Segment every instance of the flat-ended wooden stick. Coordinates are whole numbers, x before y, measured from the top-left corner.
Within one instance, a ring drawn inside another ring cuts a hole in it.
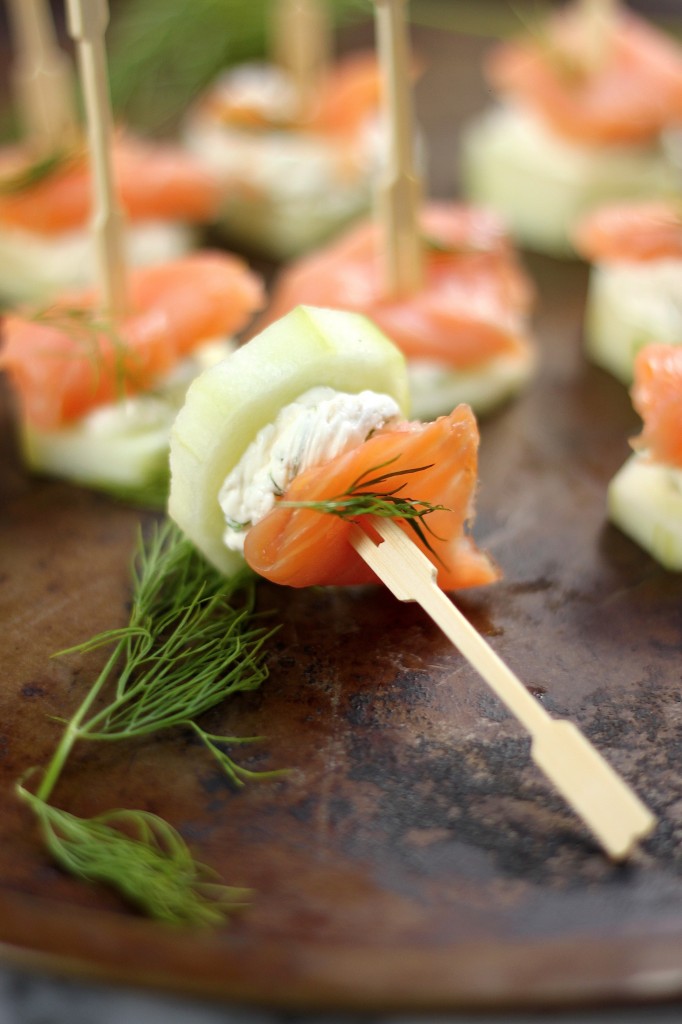
[[[77,46],[81,82],[85,105],[93,186],[93,208],[92,227],[98,258],[99,280],[102,298],[102,312],[108,317],[114,319],[124,314],[127,306],[124,243],[124,217],[115,189],[112,155],[113,127],[108,81],[107,64],[104,36],[109,19],[107,0],[67,0],[68,29]]]
[[[384,176],[377,193],[378,214],[383,236],[384,281],[386,294],[408,294],[420,289],[423,279],[423,250],[419,228],[419,212],[422,196],[421,183],[415,170],[415,137],[406,12],[406,0],[375,0],[377,45],[384,90],[384,108],[389,134],[389,149]]]
[[[617,14],[617,0],[581,0],[582,15],[585,28],[585,35],[584,52],[590,67],[598,67],[604,60],[608,52],[609,44]]]
[[[299,116],[305,118],[312,109],[317,98],[320,86],[329,66],[331,45],[331,32],[330,21],[324,0],[274,0],[270,21],[271,35],[270,48],[274,62],[284,69],[291,75],[298,97]]]
[[[373,524],[384,541],[378,545],[358,527],[354,528],[352,543],[360,555],[399,600],[418,602],[480,674],[532,736],[531,757],[592,832],[608,855],[616,861],[626,858],[638,842],[653,830],[656,819],[625,782],[606,762],[573,723],[552,718],[436,584],[436,568],[396,524],[388,520],[375,520]]]
[[[75,141],[77,136],[74,78],[70,61],[58,44],[50,9],[47,0],[9,0],[8,7],[14,41],[14,55],[11,75],[16,106],[19,112],[21,128],[26,144],[35,151],[41,153],[62,149]]]

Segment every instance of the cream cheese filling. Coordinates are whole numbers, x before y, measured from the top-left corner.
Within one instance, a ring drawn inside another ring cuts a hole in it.
[[[309,468],[320,465],[358,446],[376,430],[399,423],[403,418],[397,403],[389,396],[369,391],[353,394],[341,393],[325,386],[308,390],[294,402],[281,409],[275,420],[261,429],[223,483],[218,498],[226,523],[223,540],[227,548],[234,551],[242,551],[247,530],[271,511],[278,496],[284,492],[294,477]]]

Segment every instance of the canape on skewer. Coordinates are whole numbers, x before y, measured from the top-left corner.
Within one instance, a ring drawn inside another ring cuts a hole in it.
[[[571,232],[578,219],[594,207],[612,200],[658,197],[677,192],[680,170],[665,143],[665,132],[682,122],[682,51],[675,41],[619,5],[607,5],[603,21],[596,21],[589,3],[573,2],[522,38],[499,45],[486,60],[486,76],[501,102],[471,122],[461,138],[461,162],[465,193],[474,201],[486,203],[503,214],[516,238],[528,247],[561,256],[573,254]]]
[[[228,240],[277,259],[290,258],[321,242],[342,226],[368,209],[380,160],[379,75],[374,55],[362,53],[348,56],[325,72],[319,88],[307,103],[301,105],[296,85],[286,69],[270,63],[243,65],[226,71],[186,116],[183,137],[188,148],[222,181],[226,191],[219,222]]]
[[[643,420],[643,430],[632,443],[635,451],[611,481],[607,496],[610,519],[668,569],[682,572],[682,345],[652,344],[641,350],[635,360],[635,377],[632,392],[633,405]]]
[[[351,527],[364,513],[324,514],[336,499],[359,501],[360,494],[410,496],[440,508],[431,512],[432,529],[416,540],[438,567],[440,585],[446,589],[484,584],[497,578],[497,570],[467,534],[476,486],[478,434],[472,412],[463,406],[431,425],[407,421],[404,414],[408,399],[404,358],[378,328],[361,315],[326,309],[301,306],[269,326],[223,362],[199,376],[191,386],[172,431],[170,514],[196,545],[221,571],[231,573],[246,563],[266,578],[289,586],[375,582],[375,576],[349,543]],[[309,504],[305,509],[287,504],[302,501]]]
[[[21,146],[5,149],[0,155],[0,299],[6,303],[47,301],[65,289],[92,284],[95,278],[95,255],[89,226],[91,206],[90,170],[85,143],[76,150],[72,147],[37,158]],[[198,161],[174,145],[146,142],[123,134],[115,141],[113,159],[116,186],[126,217],[126,256],[130,265],[145,265],[178,258],[195,245],[195,226],[215,219],[222,195],[216,179]]]
[[[534,291],[497,216],[480,209],[447,203],[429,203],[421,209],[420,220],[424,277],[421,289],[397,295],[386,293],[381,264],[382,235],[378,225],[367,221],[350,229],[341,238],[283,270],[261,324],[278,318],[300,303],[348,309],[368,315],[402,350],[408,358],[412,414],[424,420],[449,411],[460,401],[470,403],[477,413],[488,412],[526,384],[535,367],[535,350],[530,336],[529,317]]]
[[[638,350],[653,340],[673,344],[682,344],[682,199],[677,200],[609,205],[594,211],[580,222],[574,236],[576,248],[581,255],[592,263],[588,290],[584,334],[587,353],[593,361],[627,384],[632,382],[634,361]]]
[[[17,395],[21,442],[28,465],[37,471],[110,492],[127,499],[153,504],[164,503],[168,481],[168,444],[171,425],[191,380],[199,371],[228,354],[234,346],[233,335],[246,325],[263,300],[262,282],[238,258],[223,253],[197,252],[170,263],[130,271],[128,283],[130,310],[119,322],[101,315],[97,290],[62,295],[50,305],[5,317],[0,362]]]

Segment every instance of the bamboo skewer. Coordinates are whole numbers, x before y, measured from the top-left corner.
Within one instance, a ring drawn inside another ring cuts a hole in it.
[[[387,295],[415,292],[421,287],[423,279],[423,258],[419,227],[419,212],[422,195],[421,183],[414,169],[414,124],[412,94],[409,69],[409,48],[405,9],[407,0],[375,0],[377,44],[384,85],[384,108],[390,136],[389,152],[384,178],[379,187],[377,198],[378,211],[384,237],[383,245],[385,288]]]
[[[387,520],[376,520],[374,524],[384,542],[378,545],[358,527],[353,530],[352,543],[360,555],[400,601],[417,601],[489,684],[497,695],[531,734],[531,757],[592,832],[609,856],[615,860],[625,859],[639,841],[653,830],[657,820],[626,783],[607,763],[573,723],[552,718],[439,588],[436,583],[436,568],[396,524]]]
[[[115,190],[112,155],[113,126],[108,84],[107,63],[104,38],[109,17],[107,0],[67,0],[67,13],[69,33],[76,43],[86,114],[93,185],[93,207],[92,228],[97,254],[103,314],[112,319],[118,318],[126,312],[126,270],[124,252],[124,216]]]
[[[581,0],[581,8],[585,29],[585,50],[590,68],[598,68],[608,54],[609,42],[616,19],[618,5],[616,0]]]
[[[46,0],[9,0],[9,10],[15,43],[16,54],[12,71],[13,90],[24,136],[29,147],[41,153],[57,150],[75,141],[77,133],[73,76],[69,60],[58,44],[50,11]]]
[[[296,90],[298,99],[299,115],[304,119],[313,107],[320,87],[329,65],[331,44],[330,39],[330,24],[323,0],[275,0],[271,21],[272,34],[271,49],[274,62],[290,74]]]

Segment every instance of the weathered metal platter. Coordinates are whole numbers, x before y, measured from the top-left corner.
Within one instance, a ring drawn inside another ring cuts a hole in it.
[[[60,734],[59,716],[69,716],[88,684],[97,656],[50,659],[54,652],[125,620],[129,563],[140,514],[98,495],[26,475],[17,456],[9,395],[1,392],[0,460],[0,954],[58,970],[289,1008],[380,1009],[516,1008],[634,1001],[682,995],[682,669],[682,577],[665,572],[605,520],[605,484],[625,458],[637,423],[624,388],[585,362],[581,352],[581,319],[587,273],[583,266],[529,258],[539,291],[537,330],[542,350],[539,376],[523,396],[483,424],[477,537],[505,569],[500,585],[456,597],[458,605],[553,714],[574,720],[660,817],[656,831],[627,865],[613,866],[528,760],[528,740],[480,680],[417,607],[399,604],[379,589],[290,592],[262,584],[259,601],[283,626],[269,647],[270,678],[260,692],[241,695],[208,716],[215,731],[266,738],[241,754],[252,766],[292,768],[290,775],[234,791],[184,732],[126,745],[81,748],[70,762],[55,797],[67,809],[85,815],[118,806],[150,808],[171,821],[228,882],[253,888],[253,905],[224,928],[208,931],[171,929],[140,918],[107,890],[73,881],[51,864],[13,787],[27,770],[46,761]],[[462,41],[423,31],[420,42],[434,55],[439,90]]]

